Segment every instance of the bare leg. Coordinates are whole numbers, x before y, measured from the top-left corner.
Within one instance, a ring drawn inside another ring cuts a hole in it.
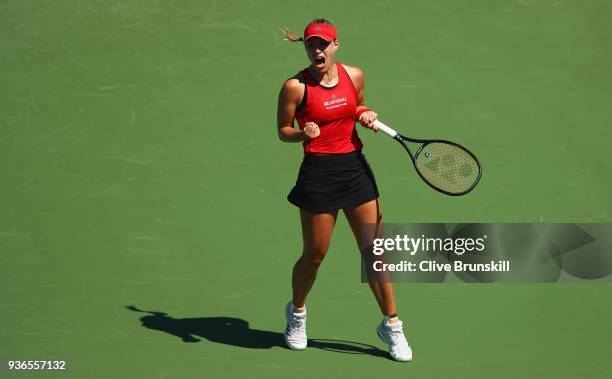
[[[362,204],[356,207],[344,209],[344,212],[359,246],[360,251],[363,251],[367,246],[371,246],[373,239],[377,237],[378,229],[375,232],[373,228],[370,236],[363,236],[361,225],[367,223],[380,225],[382,222],[382,215],[378,200],[373,200],[367,203]],[[397,311],[395,298],[392,283],[388,282],[374,281],[370,281],[369,284],[372,291],[382,312],[386,316],[396,315]]]
[[[306,297],[310,290],[316,278],[316,274],[319,267],[327,252],[331,239],[337,216],[337,212],[321,213],[315,213],[300,209],[303,240],[303,251],[301,256],[295,264],[293,270],[292,282],[293,292],[293,305],[297,308],[303,308],[305,303]]]

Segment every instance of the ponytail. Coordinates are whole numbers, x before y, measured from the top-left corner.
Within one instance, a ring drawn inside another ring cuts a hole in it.
[[[283,33],[284,37],[284,39],[293,42],[298,42],[303,41],[303,37],[300,37],[295,34],[290,28],[284,27],[286,28],[282,28],[281,31]]]

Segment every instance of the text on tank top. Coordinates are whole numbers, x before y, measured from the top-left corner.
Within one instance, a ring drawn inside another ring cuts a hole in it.
[[[338,84],[332,87],[324,87],[317,82],[307,69],[302,70],[306,85],[305,93],[306,101],[296,113],[296,117],[300,129],[304,129],[306,122],[314,122],[320,127],[320,136],[303,143],[304,153],[338,154],[351,152],[364,147],[356,132],[354,117],[357,104],[357,91],[350,77],[340,62],[336,62],[338,77]]]

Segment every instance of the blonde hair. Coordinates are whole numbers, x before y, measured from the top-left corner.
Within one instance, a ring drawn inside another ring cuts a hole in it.
[[[287,40],[291,42],[299,42],[304,40],[304,38],[300,36],[299,36],[289,28],[285,27],[286,28],[281,28],[281,32],[282,32],[285,40]],[[307,25],[320,24],[325,24],[329,25],[334,26],[332,22],[327,19],[323,18],[316,18],[318,19],[314,19]]]

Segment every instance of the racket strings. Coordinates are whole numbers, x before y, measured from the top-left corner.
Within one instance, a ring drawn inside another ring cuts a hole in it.
[[[415,158],[415,164],[416,168],[424,180],[433,186],[451,194],[461,194],[471,189],[478,180],[480,171],[478,163],[471,154],[464,149],[458,146],[443,142],[433,142],[423,146]]]

